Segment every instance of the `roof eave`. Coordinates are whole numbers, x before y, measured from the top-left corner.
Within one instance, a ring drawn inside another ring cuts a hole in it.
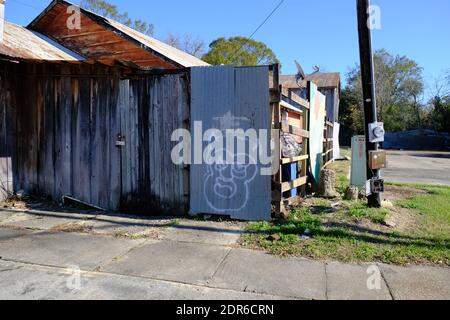
[[[50,11],[59,3],[68,6],[74,5],[81,8],[80,9],[81,12],[92,20],[99,23],[104,27],[113,32],[114,32],[123,38],[137,45],[138,46],[177,68],[186,68],[187,66],[181,64],[152,49],[120,30],[111,25],[107,19],[103,17],[88,10],[86,10],[76,4],[70,2],[65,0],[53,0],[44,11],[35,18],[27,27],[32,30],[36,30],[35,28],[37,23]]]

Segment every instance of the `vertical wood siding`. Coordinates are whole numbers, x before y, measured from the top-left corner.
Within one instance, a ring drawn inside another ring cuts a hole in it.
[[[147,76],[136,79],[121,79],[119,69],[96,65],[82,65],[78,66],[41,64],[17,65],[0,62],[0,181],[3,187],[0,197],[5,196],[7,191],[11,192],[21,190],[48,196],[58,201],[63,195],[70,195],[81,200],[110,210],[127,209],[148,214],[183,214],[188,211],[185,185],[189,177],[184,168],[171,164],[171,150],[174,145],[170,140],[173,129],[185,127],[189,110],[186,74]],[[125,147],[117,147],[116,143],[119,132],[125,137]]]
[[[177,129],[186,128],[189,114],[187,75],[166,75],[168,76],[150,77],[143,79],[122,81],[120,91],[121,132],[125,137],[124,155],[122,159],[122,204],[123,208],[134,211],[144,207],[148,209],[175,215],[181,215],[187,212],[188,190],[183,189],[189,178],[188,173],[183,167],[173,164],[171,157],[172,148],[178,143],[171,141],[172,132]]]
[[[19,178],[17,168],[17,164],[14,160],[17,158],[18,150],[16,146],[16,137],[14,133],[17,131],[16,117],[18,108],[16,91],[17,80],[8,76],[10,74],[5,63],[0,63],[0,201],[5,199],[14,192],[13,182]]]

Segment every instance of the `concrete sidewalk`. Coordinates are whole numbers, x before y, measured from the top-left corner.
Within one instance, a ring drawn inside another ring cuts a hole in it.
[[[297,258],[280,258],[256,251],[242,249],[236,244],[245,225],[240,223],[224,222],[205,222],[186,220],[152,220],[106,215],[77,215],[64,213],[0,211],[0,299],[268,299],[450,299],[450,268],[441,268],[412,266],[408,268],[376,264],[355,265],[332,262],[326,263]],[[366,283],[376,284],[379,270],[379,287],[370,291]]]

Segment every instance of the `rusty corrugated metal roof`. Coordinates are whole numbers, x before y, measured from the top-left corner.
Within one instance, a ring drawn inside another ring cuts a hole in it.
[[[15,59],[43,61],[85,61],[84,57],[62,46],[45,36],[37,32],[31,31],[21,26],[5,21],[4,30],[4,41],[0,43],[0,55]]]
[[[184,67],[207,66],[211,66],[202,60],[183,51],[175,48],[167,44],[156,39],[150,37],[131,28],[110,19],[106,20],[115,28],[126,34],[148,47]]]

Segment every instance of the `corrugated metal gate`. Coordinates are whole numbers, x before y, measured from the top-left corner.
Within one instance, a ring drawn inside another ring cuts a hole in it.
[[[191,68],[191,129],[194,153],[199,153],[195,149],[195,142],[203,139],[198,136],[201,132],[194,129],[201,123],[202,128],[201,135],[211,129],[217,129],[224,134],[227,129],[254,129],[258,131],[261,129],[270,130],[269,71],[269,67],[255,67],[237,68],[229,66],[207,67]],[[257,164],[248,163],[244,165],[234,164],[191,164],[190,179],[190,214],[204,214],[227,215],[235,219],[250,220],[266,220],[270,218],[271,208],[271,176],[260,175],[262,166],[258,160]],[[247,144],[246,155],[248,161],[251,154]],[[201,151],[209,144],[204,142]]]

